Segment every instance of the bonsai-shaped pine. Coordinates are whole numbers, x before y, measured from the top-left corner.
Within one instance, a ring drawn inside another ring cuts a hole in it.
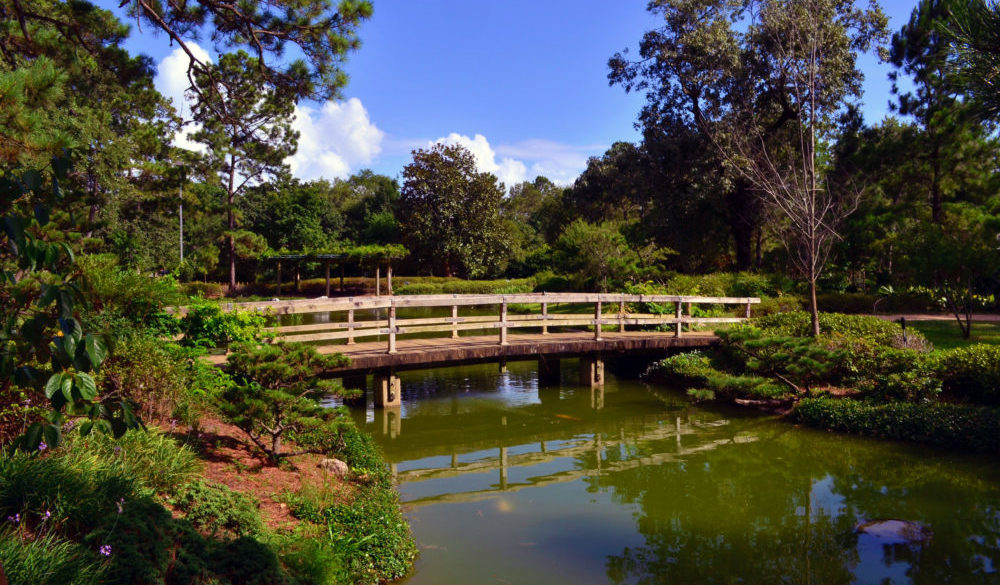
[[[754,327],[740,327],[732,330],[716,332],[727,347],[742,355],[746,369],[755,373],[775,377],[798,394],[810,395],[812,387],[819,383],[827,382],[836,376],[846,357],[844,350],[829,349],[816,342],[815,338],[774,336],[765,336],[761,330]]]
[[[225,419],[242,430],[254,444],[264,452],[272,463],[277,463],[280,459],[306,453],[327,453],[341,447],[343,427],[349,419],[345,409],[322,407],[317,400],[328,395],[351,397],[338,382],[319,378],[324,371],[346,365],[349,359],[339,354],[320,356],[313,347],[300,344],[275,343],[271,344],[239,344],[228,360],[228,366],[234,385],[223,393],[220,409]],[[282,451],[282,440],[286,437],[295,442],[298,449],[292,452]]]

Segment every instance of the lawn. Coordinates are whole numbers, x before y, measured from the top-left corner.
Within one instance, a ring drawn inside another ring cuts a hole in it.
[[[945,321],[908,321],[907,326],[917,330],[924,334],[933,344],[936,349],[950,349],[975,343],[1000,344],[1000,322],[973,322],[971,338],[967,340],[962,338],[961,331],[956,321],[952,319]]]

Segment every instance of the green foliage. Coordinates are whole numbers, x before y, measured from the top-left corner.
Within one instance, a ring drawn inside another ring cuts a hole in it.
[[[396,286],[394,290],[395,294],[406,295],[447,294],[512,294],[532,292],[535,287],[535,279],[530,278],[522,279],[472,280],[450,279],[442,279],[438,282],[416,282]]]
[[[77,260],[83,277],[88,285],[84,295],[92,309],[98,312],[111,311],[125,316],[135,323],[144,323],[147,317],[158,312],[165,307],[179,303],[182,299],[175,281],[170,277],[153,277],[120,267],[116,256],[109,254],[82,256]]]
[[[183,486],[171,501],[176,508],[184,512],[185,518],[195,526],[200,532],[208,534],[213,537],[223,535],[235,537],[250,536],[260,536],[264,531],[264,525],[258,510],[258,503],[244,494],[232,491],[224,485],[201,480],[197,480]]]
[[[53,534],[46,533],[30,539],[20,536],[15,526],[12,530],[9,526],[0,532],[0,564],[3,568],[10,583],[17,584],[48,585],[98,585],[104,582],[102,565],[91,551],[80,545]]]
[[[438,144],[427,150],[417,149],[413,154],[413,161],[404,168],[399,214],[405,243],[420,266],[446,276],[458,275],[475,278],[499,274],[505,263],[511,240],[500,217],[500,207],[504,191],[493,174],[478,172],[473,154],[461,146]]]
[[[0,172],[0,187],[5,193],[3,245],[0,255],[0,384],[5,392],[16,385],[44,393],[51,406],[47,425],[37,421],[30,425],[21,440],[21,447],[33,450],[42,444],[57,446],[61,439],[60,425],[65,414],[90,417],[82,428],[88,433],[93,427],[119,436],[139,424],[127,400],[115,395],[98,396],[95,377],[109,352],[109,343],[106,336],[83,331],[79,313],[86,303],[86,282],[81,279],[68,235],[49,220],[52,207],[64,202],[65,196],[58,183],[67,180],[70,160],[58,157],[51,161],[52,174],[50,182],[39,171],[29,170],[16,174]]]
[[[188,282],[179,286],[181,292],[189,297],[197,297],[207,299],[219,298],[223,296],[224,292],[220,284],[212,282]]]
[[[62,457],[67,464],[85,466],[94,460],[100,460],[108,469],[125,477],[134,478],[143,488],[158,493],[172,493],[198,475],[201,465],[195,453],[188,447],[177,443],[175,439],[157,431],[131,430],[118,439],[96,434],[86,438],[72,436]]]
[[[614,290],[629,282],[634,282],[655,276],[659,271],[659,265],[671,254],[671,250],[650,245],[639,247],[631,245],[623,232],[628,227],[618,222],[606,221],[595,225],[579,218],[566,227],[553,246],[556,266],[569,278],[576,290]]]
[[[941,379],[944,397],[954,400],[996,407],[1000,407],[1000,347],[982,344],[977,344],[946,351],[939,351],[932,355],[930,368]]]
[[[678,295],[693,295],[727,297],[760,297],[773,296],[781,292],[780,284],[772,275],[744,272],[721,272],[701,275],[683,274],[677,274],[669,278],[663,288],[663,294]]]
[[[281,458],[309,452],[326,453],[341,445],[341,436],[349,418],[345,410],[321,407],[317,400],[329,394],[350,395],[337,381],[318,378],[323,371],[347,364],[347,358],[341,355],[320,355],[313,347],[302,344],[277,343],[273,345],[244,344],[236,347],[228,362],[229,371],[235,384],[222,394],[219,409],[227,420],[238,427],[275,463]],[[300,451],[289,453],[282,451],[282,441],[286,436],[298,444]]]
[[[732,357],[742,362],[749,371],[777,378],[797,391],[809,392],[812,386],[830,380],[842,368],[847,355],[843,350],[818,343],[811,337],[777,336],[767,335],[761,330],[751,326],[744,326],[717,333],[729,350]]]
[[[182,345],[202,348],[225,347],[235,343],[251,342],[260,339],[268,322],[268,316],[262,312],[237,310],[225,311],[217,304],[194,304],[188,307],[188,313],[181,319]]]
[[[646,375],[665,379],[673,383],[693,386],[691,396],[699,400],[709,400],[717,398],[731,399],[761,399],[784,398],[789,395],[789,389],[765,377],[745,375],[733,375],[716,368],[708,357],[698,352],[689,352],[669,357],[655,365]]]
[[[829,313],[822,313],[819,317],[821,333],[865,338],[882,345],[891,346],[902,346],[902,329],[898,323],[870,316]],[[780,313],[754,318],[752,324],[768,335],[804,337],[810,334],[810,318],[808,312],[798,311],[787,313]],[[907,334],[916,345],[924,339],[918,331],[908,330]]]
[[[329,504],[316,494],[302,493],[285,495],[291,510],[297,517],[326,526],[329,543],[344,560],[351,582],[360,583],[387,582],[406,576],[417,553],[409,528],[399,509],[398,495],[392,486],[391,476],[371,437],[360,432],[353,425],[345,429],[342,446],[337,453],[358,473],[363,473],[367,480],[356,484],[357,491],[350,502]]]
[[[944,404],[918,404],[897,402],[881,405],[872,405],[852,400],[820,399],[804,399],[796,405],[792,415],[799,422],[815,427],[888,439],[902,440],[991,453],[1000,453],[1000,412],[993,408]]]

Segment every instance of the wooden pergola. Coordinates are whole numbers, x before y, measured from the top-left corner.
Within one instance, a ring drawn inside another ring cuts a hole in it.
[[[277,262],[277,294],[281,295],[283,267],[283,262],[290,262],[295,264],[294,281],[294,289],[297,294],[300,290],[300,266],[302,262],[322,262],[324,266],[325,284],[325,296],[329,297],[331,292],[331,264],[337,264],[340,268],[340,276],[339,291],[344,293],[344,266],[349,263],[355,263],[363,265],[375,264],[376,296],[380,296],[381,270],[383,263],[386,268],[386,291],[388,295],[393,295],[392,278],[392,260],[405,256],[406,250],[400,246],[400,251],[386,246],[384,251],[375,246],[370,253],[354,251],[331,253],[290,253],[265,256],[260,259]]]

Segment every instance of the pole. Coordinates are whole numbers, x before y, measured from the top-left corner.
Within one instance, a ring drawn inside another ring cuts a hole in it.
[[[179,249],[180,263],[184,263],[184,246],[183,213],[183,187],[182,184],[179,188],[179,225],[180,229],[179,238]]]

